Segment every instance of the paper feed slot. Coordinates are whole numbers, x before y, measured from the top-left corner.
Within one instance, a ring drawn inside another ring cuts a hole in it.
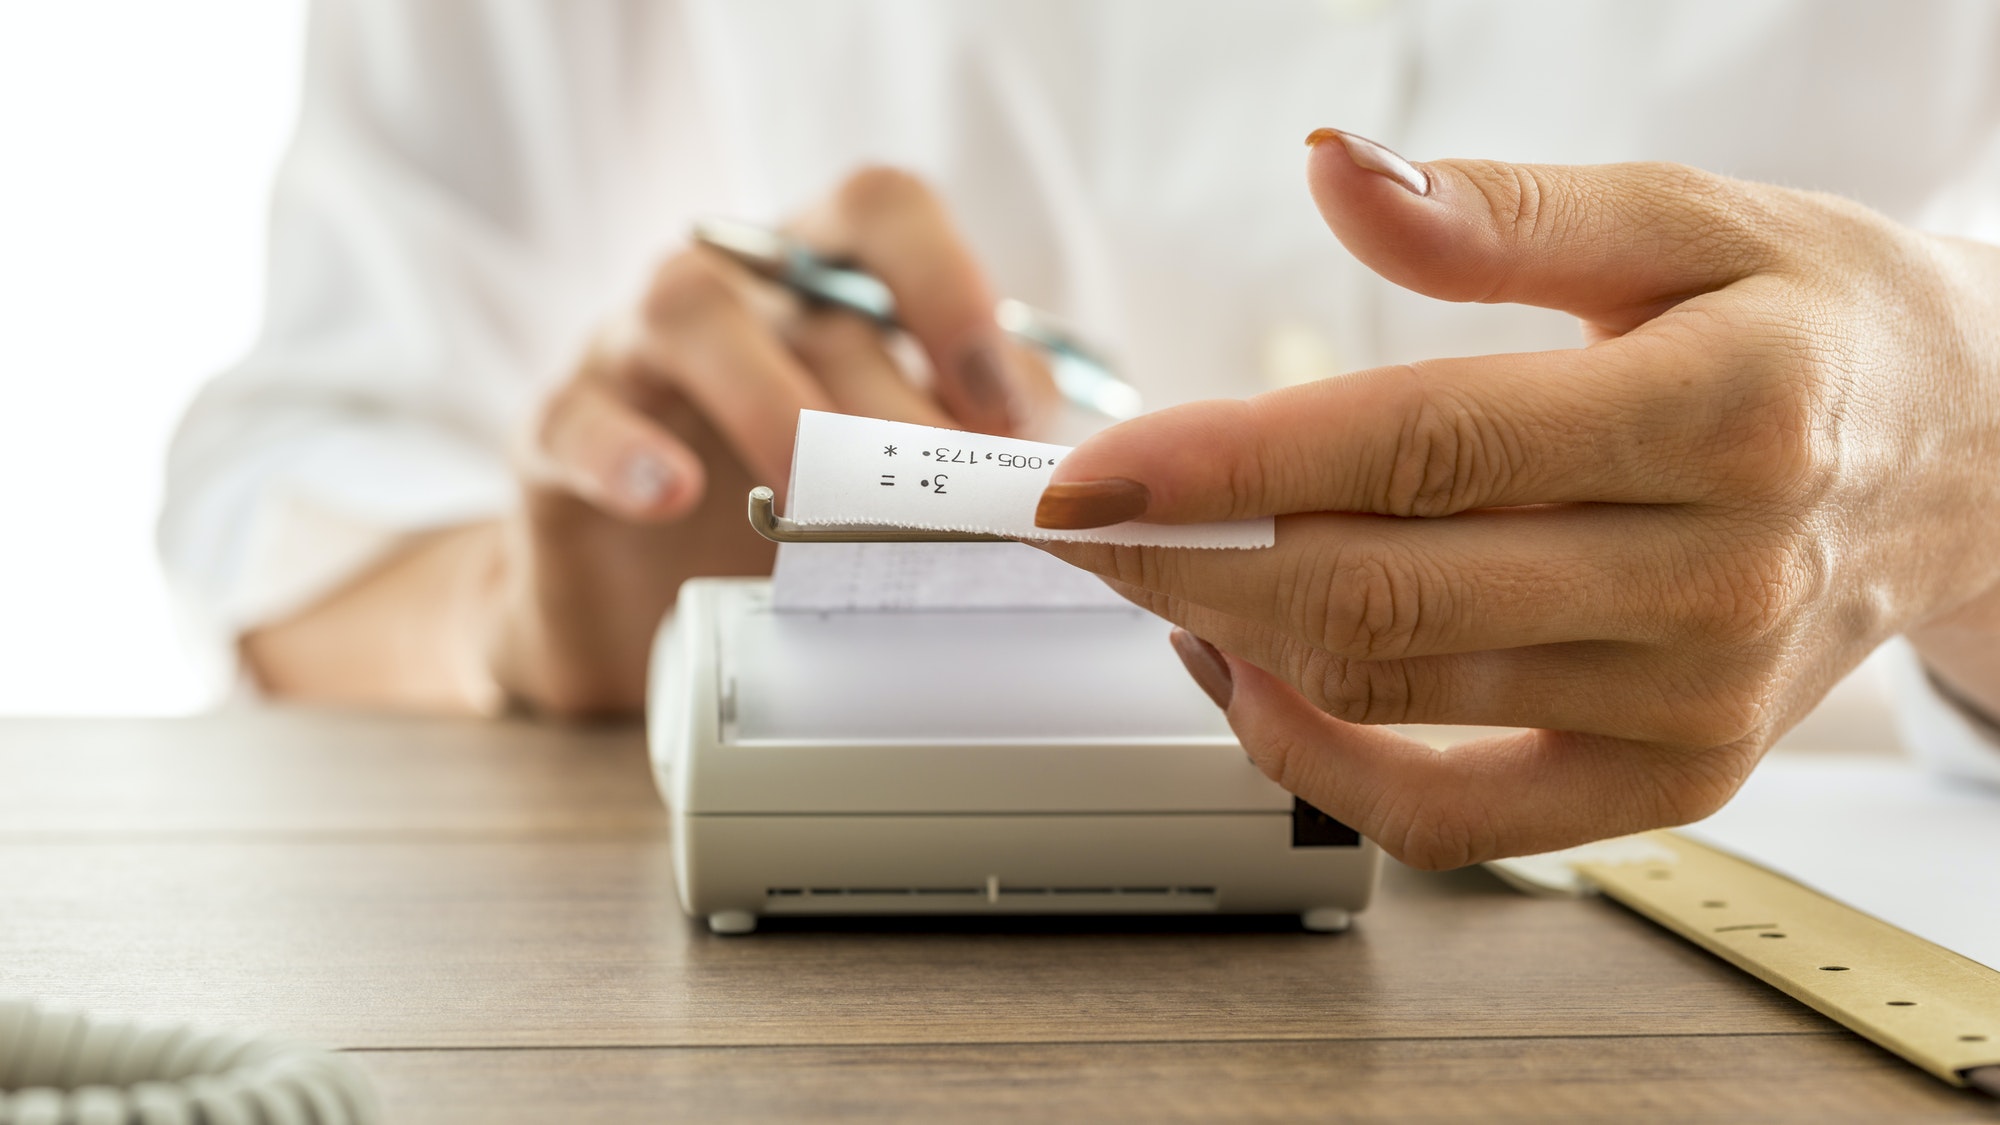
[[[1033,611],[803,614],[769,610],[733,616],[723,629],[721,660],[733,722],[724,737],[736,744],[930,743],[1227,740],[1232,737],[1224,716],[1190,681],[1168,644],[1166,623],[1130,608],[1108,612]]]

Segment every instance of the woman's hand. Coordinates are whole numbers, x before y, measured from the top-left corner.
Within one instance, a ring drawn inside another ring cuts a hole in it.
[[[852,260],[884,281],[934,375],[926,388],[911,383],[876,326],[845,312],[809,310],[716,251],[696,246],[664,260],[633,312],[607,333],[543,410],[527,466],[527,499],[506,539],[505,575],[487,648],[496,677],[510,695],[536,709],[564,714],[636,711],[643,701],[645,659],[653,629],[689,576],[769,573],[774,548],[750,531],[743,510],[748,489],[764,483],[784,494],[800,409],[826,410],[998,433],[1016,433],[1053,404],[1053,385],[1038,360],[1011,344],[994,322],[995,297],[942,201],[911,175],[888,168],[860,171],[788,229],[823,252]]]
[[[808,309],[719,253],[697,246],[664,259],[631,309],[601,336],[541,409],[520,460],[525,502],[508,520],[435,536],[297,618],[250,634],[243,647],[267,689],[297,698],[426,709],[493,709],[509,699],[539,713],[574,716],[636,712],[643,702],[650,636],[686,578],[769,572],[773,548],[747,527],[744,496],[757,483],[785,489],[799,410],[819,409],[1008,434],[1026,428],[1055,402],[1054,386],[1040,360],[1009,342],[994,321],[994,294],[940,199],[909,173],[879,168],[859,171],[789,229],[823,252],[851,259],[885,281],[931,376],[914,383],[878,328],[848,313]]]
[[[1845,200],[1727,179],[1679,166],[1546,167],[1459,160],[1416,166],[1361,138],[1323,131],[1308,161],[1311,190],[1332,231],[1365,263],[1396,283],[1445,300],[1525,303],[1567,310],[1582,319],[1588,346],[1574,351],[1438,360],[1361,372],[1250,399],[1189,404],[1111,428],[1064,459],[1042,507],[1044,526],[1088,526],[1134,515],[1165,523],[1278,515],[1277,547],[1254,553],[1050,545],[1190,633],[1175,642],[1260,767],[1282,785],[1420,867],[1449,867],[1697,819],[1725,803],[1772,742],[1884,638],[1910,628],[1980,618],[2000,579],[2000,250],[1919,234]],[[1373,724],[1450,723],[1532,728],[1436,751]]]

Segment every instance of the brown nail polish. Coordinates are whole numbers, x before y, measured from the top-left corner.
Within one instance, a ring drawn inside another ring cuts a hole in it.
[[[1112,478],[1099,480],[1050,484],[1045,490],[1038,503],[1035,516],[1035,526],[1063,530],[1096,528],[1124,522],[1143,515],[1150,501],[1149,491],[1143,483],[1123,478]]]
[[[1425,172],[1391,149],[1371,140],[1336,129],[1320,128],[1307,135],[1306,144],[1310,149],[1328,140],[1338,140],[1353,163],[1362,169],[1381,175],[1414,194],[1421,196],[1428,195],[1429,181]]]
[[[1170,640],[1178,655],[1192,677],[1217,706],[1226,710],[1233,695],[1233,677],[1227,663],[1214,646],[1184,629],[1175,628],[1170,635]]]
[[[974,408],[984,413],[1001,415],[1009,426],[1017,426],[1021,423],[1019,396],[998,345],[989,340],[972,345],[960,358],[958,372],[960,384]]]

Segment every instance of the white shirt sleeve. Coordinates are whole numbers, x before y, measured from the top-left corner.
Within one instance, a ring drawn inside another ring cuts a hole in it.
[[[158,540],[168,578],[197,639],[227,666],[236,633],[296,611],[341,584],[413,533],[498,516],[516,501],[507,451],[543,388],[563,375],[596,319],[610,314],[603,252],[622,217],[617,148],[623,6],[566,13],[563,5],[324,0],[312,8],[299,126],[274,183],[264,325],[251,353],[201,391],[172,441]],[[597,121],[595,130],[560,128],[560,121]]]
[[[2000,786],[2000,730],[1984,717],[1973,714],[1939,690],[1912,645],[1900,636],[1887,644],[1882,658],[1889,678],[1899,737],[1911,756],[1952,777]]]

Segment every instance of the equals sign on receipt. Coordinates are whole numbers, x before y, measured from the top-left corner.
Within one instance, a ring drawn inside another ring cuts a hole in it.
[[[889,487],[893,487],[895,483],[895,478],[893,474],[882,474],[879,482],[881,486]]]

